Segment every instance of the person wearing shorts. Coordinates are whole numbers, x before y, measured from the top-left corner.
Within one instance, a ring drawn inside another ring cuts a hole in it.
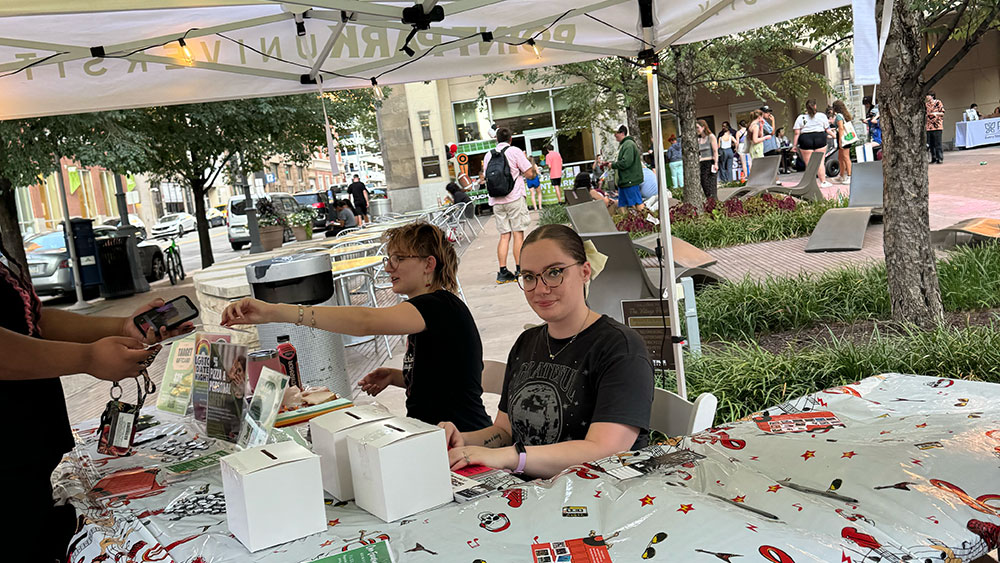
[[[561,183],[563,168],[563,160],[561,154],[555,150],[551,144],[546,144],[542,151],[545,162],[549,168],[549,174],[551,186],[555,189],[558,202],[564,203],[561,187]]]
[[[525,179],[535,177],[534,168],[522,150],[509,144],[512,136],[509,129],[501,126],[496,133],[497,145],[495,150],[498,154],[506,148],[502,155],[508,160],[508,164],[514,183],[512,191],[505,196],[497,198],[490,196],[488,201],[492,208],[499,237],[497,252],[499,265],[497,284],[515,282],[520,271],[520,253],[524,238],[524,232],[531,222],[525,199],[526,192]],[[510,272],[506,267],[508,250],[513,238],[513,251],[516,267],[515,273]],[[485,183],[486,173],[493,151],[488,151],[484,157],[480,182]]]
[[[830,126],[827,114],[817,111],[816,101],[812,99],[806,101],[806,112],[798,116],[794,125],[794,137],[793,146],[798,150],[806,167],[815,152],[819,154],[815,158],[825,158],[825,151],[830,133]],[[819,186],[824,188],[833,186],[826,179],[825,165],[820,165],[818,170]]]

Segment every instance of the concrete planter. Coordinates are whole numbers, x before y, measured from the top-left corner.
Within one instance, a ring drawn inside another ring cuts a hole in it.
[[[301,227],[291,227],[296,240],[301,241],[310,240],[310,237],[305,226]]]

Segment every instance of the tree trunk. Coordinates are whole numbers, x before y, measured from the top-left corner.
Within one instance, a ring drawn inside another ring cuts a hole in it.
[[[674,102],[679,122],[681,149],[682,147],[684,180],[683,201],[693,205],[700,211],[705,203],[705,198],[700,181],[699,150],[696,127],[695,87],[691,85],[691,78],[694,74],[693,57],[686,53],[687,46],[673,47],[676,67],[676,79],[675,88],[676,94]]]
[[[3,246],[9,254],[7,258],[17,263],[20,269],[25,269],[27,264],[23,241],[17,216],[16,201],[16,193],[11,181],[7,177],[0,176],[0,235],[2,239]]]
[[[638,116],[639,114],[636,108],[630,103],[625,106],[626,120],[626,124],[628,128],[630,137],[631,135],[636,143],[641,155],[644,151],[640,132]]]
[[[884,142],[884,248],[893,320],[928,328],[934,326],[944,317],[934,255],[930,240],[928,200],[928,158],[925,146],[925,125],[924,84],[914,70],[919,68],[923,46],[920,13],[907,8],[903,0],[895,0],[893,19],[881,66],[882,84],[878,89]]]
[[[191,186],[194,199],[196,223],[202,262],[202,268],[207,268],[214,264],[214,260],[209,233],[209,228],[206,216],[204,179],[191,180]]]

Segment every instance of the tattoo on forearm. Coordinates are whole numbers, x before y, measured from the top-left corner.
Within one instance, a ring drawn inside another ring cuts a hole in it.
[[[485,439],[483,443],[484,446],[489,447],[502,445],[503,437],[498,433],[494,433],[493,435]]]

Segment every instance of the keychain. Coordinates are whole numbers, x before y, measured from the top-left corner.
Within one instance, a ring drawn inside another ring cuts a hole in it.
[[[149,376],[146,369],[155,357],[155,353],[144,363],[144,367],[140,375],[144,379],[142,384],[136,378],[137,394],[137,403],[133,405],[120,400],[123,392],[122,388],[118,382],[114,382],[110,391],[111,399],[107,404],[101,418],[100,426],[101,430],[97,450],[99,454],[115,456],[125,456],[130,454],[134,442],[138,417],[144,403],[145,398],[156,391],[156,386]]]

